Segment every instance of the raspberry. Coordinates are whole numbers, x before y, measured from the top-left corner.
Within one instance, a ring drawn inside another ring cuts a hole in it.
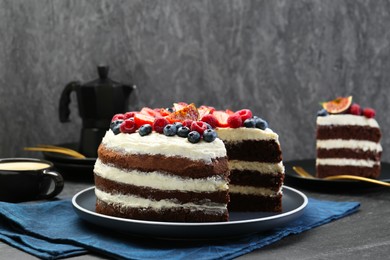
[[[218,124],[217,118],[213,115],[212,114],[208,114],[204,116],[201,119],[201,121],[208,123],[212,128],[215,128]]]
[[[119,120],[124,120],[125,119],[124,114],[115,114],[112,119],[111,122],[113,122]]]
[[[156,118],[153,123],[153,129],[157,132],[161,134],[162,132],[163,134],[163,130],[166,125],[170,123],[169,122],[166,118],[162,117],[158,118]]]
[[[251,117],[253,116],[251,111],[248,109],[243,109],[236,112],[236,114],[238,114],[241,118],[242,122],[243,122],[247,119],[253,118]]]
[[[240,116],[240,115],[235,113],[235,114],[230,115],[227,120],[227,122],[230,128],[238,128],[242,126],[242,120]]]
[[[182,122],[182,126],[186,127],[191,128],[191,123],[192,125],[193,120],[187,119]]]
[[[199,133],[202,137],[204,131],[207,130],[207,124],[205,122],[199,121],[194,121],[193,123],[192,121],[191,127],[191,131],[195,131]]]
[[[363,109],[363,115],[367,118],[374,118],[376,114],[375,110],[371,108],[367,108]]]
[[[360,105],[359,105],[355,103],[351,105],[350,110],[350,114],[355,115],[361,115],[361,109]]]
[[[130,112],[126,112],[124,115],[124,119],[134,118],[133,117],[135,116],[136,112],[132,112],[134,111]]]
[[[128,119],[124,121],[123,122],[120,126],[120,131],[123,133],[134,133],[136,131],[137,127],[134,121],[129,119]]]

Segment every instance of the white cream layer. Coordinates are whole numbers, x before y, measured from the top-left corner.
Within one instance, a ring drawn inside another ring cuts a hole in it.
[[[377,122],[374,118],[370,118],[370,119],[363,116],[360,116],[348,114],[341,114],[339,115],[318,116],[317,119],[317,125],[350,125],[363,126],[367,126],[375,128],[379,128],[379,126]]]
[[[187,208],[201,210],[205,210],[211,212],[217,212],[226,211],[227,207],[227,204],[219,204],[215,203],[205,204],[199,205],[191,203],[179,204],[175,199],[171,200],[161,200],[159,201],[151,200],[134,196],[125,195],[121,194],[113,194],[107,193],[95,188],[95,193],[97,198],[107,203],[111,204],[120,205],[121,207],[140,208],[151,208],[156,210],[160,210],[166,208]]]
[[[347,166],[366,167],[372,167],[381,163],[377,161],[367,160],[356,159],[336,158],[327,158],[325,159],[317,158],[316,163],[317,165],[321,165],[340,166]]]
[[[270,189],[266,188],[258,187],[260,188],[254,187],[245,186],[235,185],[231,185],[230,183],[229,188],[229,192],[232,193],[249,195],[266,196],[272,196],[280,194],[282,192],[282,188],[281,187],[278,191],[274,191]]]
[[[146,136],[139,135],[138,132],[131,134],[126,134],[122,133],[115,135],[110,129],[106,134],[101,143],[107,148],[130,154],[145,154],[154,155],[159,154],[170,157],[174,156],[187,158],[193,160],[201,160],[210,164],[213,159],[227,156],[226,155],[226,149],[222,141],[218,138],[211,143],[203,141],[195,144],[191,143],[185,138],[177,136],[167,136],[154,132]]]
[[[340,149],[344,148],[349,149],[357,149],[365,151],[370,151],[381,152],[382,150],[382,146],[378,143],[369,141],[353,140],[333,139],[329,139],[327,140],[317,140],[317,148],[324,149]]]
[[[284,173],[284,166],[282,162],[282,161],[278,163],[273,163],[253,162],[245,161],[233,160],[229,160],[228,162],[229,170],[244,170],[257,171],[260,173],[273,173],[275,174],[280,172]]]
[[[175,190],[182,191],[205,192],[225,191],[228,190],[228,183],[219,177],[214,177],[216,176],[200,179],[187,179],[176,176],[164,174],[164,173],[155,171],[151,172],[142,172],[137,170],[125,171],[121,169],[102,163],[100,159],[97,159],[94,169],[95,174],[103,178],[120,183],[133,185],[141,187],[147,187],[160,190],[171,191]]]
[[[248,140],[275,140],[278,144],[278,135],[270,129],[268,127],[266,130],[262,130],[257,128],[249,128],[242,127],[238,128],[216,128],[216,132],[217,132],[219,138],[225,141],[233,142],[237,141]]]

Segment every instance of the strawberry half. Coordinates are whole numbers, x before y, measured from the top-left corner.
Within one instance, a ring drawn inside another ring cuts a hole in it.
[[[145,124],[149,124],[149,125],[153,126],[154,118],[155,117],[153,117],[139,113],[138,113],[134,115],[134,121],[138,128],[143,125]]]
[[[217,126],[220,127],[229,127],[227,120],[229,116],[229,114],[224,111],[214,111],[213,114],[216,117],[217,121]]]
[[[159,114],[154,110],[153,109],[146,107],[145,107],[141,109],[140,113],[148,116],[156,117]]]
[[[204,115],[201,119],[201,121],[208,123],[212,128],[215,128],[218,124],[218,122],[216,116],[212,114],[206,114],[208,115]]]
[[[242,120],[240,116],[241,115],[234,113],[236,114],[229,115],[228,119],[227,120],[228,124],[230,128],[238,128],[242,126]]]

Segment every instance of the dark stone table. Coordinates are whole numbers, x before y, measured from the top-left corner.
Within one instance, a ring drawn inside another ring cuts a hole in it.
[[[319,199],[339,201],[357,201],[361,203],[361,207],[358,212],[349,216],[302,233],[297,235],[291,235],[273,244],[240,257],[237,259],[297,259],[301,260],[308,259],[386,259],[390,254],[390,188],[380,188],[367,190],[363,190],[340,194],[321,193],[313,191],[307,190],[301,187],[296,187],[310,197]],[[0,242],[0,259],[23,259],[27,260],[36,258],[4,243]],[[64,191],[60,194],[59,198],[69,198],[82,189],[92,186],[92,182],[75,182],[67,181],[65,185]],[[109,259],[102,256],[91,254],[70,258],[71,259]]]

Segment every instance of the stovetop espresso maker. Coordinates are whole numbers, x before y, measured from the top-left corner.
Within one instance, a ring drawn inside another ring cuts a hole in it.
[[[79,151],[86,156],[93,158],[97,157],[97,149],[110,124],[112,118],[114,114],[126,112],[128,110],[129,96],[136,87],[132,85],[122,84],[114,81],[108,78],[109,66],[97,66],[99,78],[93,81],[83,84],[77,81],[74,81],[67,84],[60,97],[59,114],[60,122],[68,122],[70,113],[69,105],[71,101],[71,92],[76,91],[79,114],[82,119],[82,124],[81,135],[79,145]]]

